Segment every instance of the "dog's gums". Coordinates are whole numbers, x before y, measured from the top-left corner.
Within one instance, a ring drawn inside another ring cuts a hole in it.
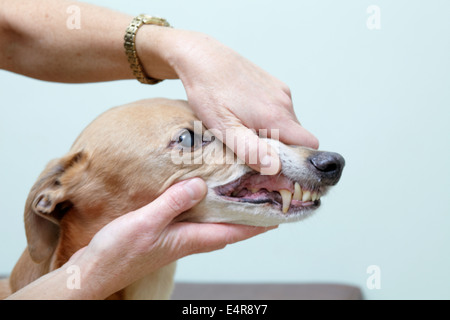
[[[263,175],[253,172],[245,175],[234,181],[225,185],[214,188],[214,191],[220,196],[229,201],[234,201],[258,204],[269,204],[277,207],[285,214],[295,213],[300,210],[317,208],[320,204],[320,196],[325,192],[323,187],[317,188],[303,186],[298,182],[294,182],[282,174],[274,176]]]

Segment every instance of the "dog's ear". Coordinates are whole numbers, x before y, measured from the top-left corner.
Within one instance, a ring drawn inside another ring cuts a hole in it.
[[[44,261],[52,254],[56,247],[59,239],[59,222],[72,205],[70,201],[70,189],[73,188],[75,178],[80,169],[86,166],[87,162],[87,156],[82,150],[81,152],[73,153],[59,159],[53,160],[49,163],[32,188],[28,196],[25,207],[24,215],[25,227],[29,252],[32,260],[38,263]]]

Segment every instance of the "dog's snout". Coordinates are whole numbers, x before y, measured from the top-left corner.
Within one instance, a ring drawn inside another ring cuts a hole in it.
[[[321,152],[323,153],[319,153],[314,156],[310,158],[310,161],[317,170],[327,173],[336,171],[337,170],[342,166],[343,159],[339,154],[326,152]]]
[[[345,164],[345,160],[341,155],[337,153],[327,152],[318,152],[311,155],[308,159],[311,165],[317,176],[318,175],[322,182],[327,184],[332,185],[336,184],[339,180],[343,169]]]

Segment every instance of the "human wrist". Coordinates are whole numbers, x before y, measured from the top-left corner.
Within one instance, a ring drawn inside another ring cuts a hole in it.
[[[128,273],[127,263],[122,263],[129,260],[123,256],[120,262],[117,261],[117,253],[113,250],[101,250],[93,249],[88,246],[84,250],[79,256],[74,255],[75,259],[71,259],[65,266],[67,271],[73,266],[80,271],[80,288],[79,293],[75,292],[74,295],[80,295],[80,299],[88,299],[90,300],[105,299],[124,288],[130,283],[134,274]]]
[[[94,285],[92,274],[88,270],[85,264],[68,262],[59,268],[42,276],[36,280],[12,294],[8,299],[17,300],[31,300],[35,299],[44,300],[76,300],[99,299],[105,299],[108,295],[104,291],[102,287]]]
[[[144,25],[140,27],[135,39],[136,50],[145,73],[149,76],[156,79],[177,79],[178,76],[170,61],[174,44],[171,39],[177,32],[177,30],[165,27],[153,25]]]
[[[173,28],[162,27],[153,25],[142,25],[136,38],[136,49],[145,70],[151,76],[158,79],[181,79],[183,84],[195,76],[195,72],[191,72],[193,66],[198,66],[199,63],[204,65],[208,65],[208,59],[214,58],[214,50],[218,48],[221,44],[211,37],[203,33]]]
[[[94,261],[89,261],[81,257],[75,259],[71,258],[68,262],[59,268],[54,276],[63,279],[58,283],[65,283],[66,286],[64,296],[65,299],[80,300],[90,300],[103,299],[109,296],[104,292],[104,288],[100,282],[96,270],[96,265]]]

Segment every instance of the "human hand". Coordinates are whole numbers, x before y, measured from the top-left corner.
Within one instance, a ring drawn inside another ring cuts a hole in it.
[[[158,66],[147,67],[154,72],[153,76],[163,78],[180,78],[185,88],[190,106],[204,123],[207,128],[217,130],[222,134],[219,138],[252,168],[266,174],[276,174],[280,169],[280,161],[278,156],[267,143],[258,138],[257,132],[261,129],[267,129],[267,135],[270,139],[272,130],[278,130],[279,139],[286,144],[301,145],[318,149],[318,141],[314,136],[301,126],[295,115],[290,91],[286,84],[277,79],[221,43],[204,34],[188,31],[164,28],[158,28],[162,35],[156,42],[163,48],[167,48],[158,59],[154,57],[152,61],[159,61]],[[172,73],[167,68],[167,64],[173,69]],[[271,156],[264,159],[265,154]],[[170,61],[165,64],[160,61]]]
[[[96,234],[87,247],[80,250],[72,256],[68,263],[82,266],[83,275],[89,279],[81,281],[91,288],[85,291],[98,294],[94,298],[104,298],[152,272],[174,261],[190,254],[213,251],[224,247],[229,244],[243,240],[274,228],[267,228],[239,225],[178,222],[172,222],[175,217],[197,204],[206,195],[207,187],[203,180],[196,178],[177,183],[168,189],[159,197],[147,206],[122,216],[109,223]],[[101,288],[102,292],[98,293]]]
[[[154,77],[167,79],[179,77],[184,85],[190,106],[207,128],[218,130],[222,136],[218,137],[252,168],[266,174],[276,174],[280,169],[280,161],[278,156],[264,140],[259,139],[257,134],[260,129],[267,129],[267,135],[270,139],[272,130],[278,130],[279,140],[287,144],[300,145],[318,149],[318,139],[301,126],[295,115],[290,91],[286,84],[277,79],[221,43],[204,34],[188,31],[165,28],[153,28],[160,32],[160,36],[155,40],[146,43],[157,43],[158,46],[148,46],[146,52],[152,51],[152,65],[146,67]],[[142,49],[147,46],[142,39],[146,39],[145,35],[140,38]],[[163,52],[157,51],[159,46]],[[269,158],[263,159],[266,154]],[[154,32],[150,37],[158,33]]]

